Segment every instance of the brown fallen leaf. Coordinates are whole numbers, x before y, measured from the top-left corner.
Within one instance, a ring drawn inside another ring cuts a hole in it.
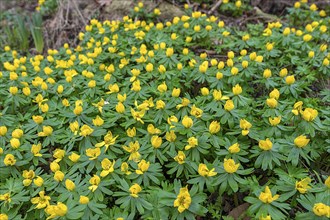
[[[245,212],[246,212],[249,206],[249,204],[248,203],[244,203],[235,208],[230,211],[228,215],[229,216],[233,217],[236,220],[242,219],[245,220],[250,220],[250,218],[246,216],[245,217]]]

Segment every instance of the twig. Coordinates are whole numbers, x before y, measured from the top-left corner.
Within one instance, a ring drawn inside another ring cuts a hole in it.
[[[78,14],[81,18],[85,26],[87,25],[87,23],[84,17],[81,13],[75,1],[73,1],[74,6]]]
[[[223,0],[218,0],[220,1],[216,1],[218,2],[212,7],[208,13],[209,16],[211,14],[221,5],[222,1]]]

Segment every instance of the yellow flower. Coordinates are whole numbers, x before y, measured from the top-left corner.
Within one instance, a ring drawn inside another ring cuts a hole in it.
[[[179,103],[176,107],[177,110],[181,109],[180,108],[188,106],[190,104],[190,100],[186,98],[182,98],[182,101],[180,105]]]
[[[154,68],[152,63],[148,63],[145,68],[147,72],[152,72]]]
[[[275,194],[277,195],[272,196],[272,192],[270,190],[268,186],[265,187],[265,192],[261,192],[259,196],[259,200],[263,202],[264,203],[271,203],[279,198],[279,195]]]
[[[234,154],[240,152],[240,148],[238,147],[241,146],[237,143],[236,143],[232,145],[228,148],[228,151],[232,154]]]
[[[232,111],[235,107],[234,102],[231,100],[227,100],[224,106],[224,109],[229,112],[230,111]]]
[[[234,160],[232,159],[226,159],[225,157],[224,162],[224,168],[227,173],[235,173],[240,165],[241,164],[236,164]]]
[[[160,100],[159,100],[157,101],[156,102],[156,109],[164,109],[166,105],[164,101]]]
[[[180,95],[181,89],[179,88],[173,88],[172,93],[172,97],[179,97]]]
[[[316,203],[315,205],[314,203],[313,210],[314,214],[318,216],[327,216],[325,217],[330,218],[330,206],[328,206],[322,203]]]
[[[259,143],[259,148],[265,151],[271,150],[273,145],[269,138],[265,139],[267,140],[260,140]]]
[[[56,149],[54,152],[53,157],[57,159],[54,161],[58,162],[62,160],[65,154],[65,150],[60,149]]]
[[[114,171],[115,160],[114,160],[111,162],[108,158],[104,158],[101,163],[102,169],[103,169],[100,175],[101,177],[105,177],[106,176]]]
[[[301,112],[301,114],[304,120],[308,121],[312,121],[317,117],[318,113],[319,112],[315,109],[310,108],[306,108],[305,110]]]
[[[32,170],[26,171],[28,170],[24,170],[22,175],[24,179],[23,181],[23,185],[25,186],[29,186],[32,182],[32,180],[35,176],[35,172]]]
[[[95,175],[89,180],[89,182],[91,185],[90,187],[89,185],[89,190],[91,190],[93,192],[97,189],[99,184],[100,184],[101,180],[99,176]]]
[[[80,155],[77,154],[73,152],[69,157],[70,160],[75,163],[80,159]]]
[[[8,215],[4,214],[5,213],[0,213],[0,219],[3,220],[8,220]]]
[[[209,126],[209,131],[211,134],[215,134],[219,132],[221,127],[219,122],[217,121],[212,121]]]
[[[240,127],[242,130],[242,135],[245,136],[249,133],[249,130],[252,126],[252,124],[246,120],[244,119],[240,119]]]
[[[6,194],[1,195],[3,194],[0,194],[0,201],[5,201],[6,204],[8,202],[9,204],[12,200],[10,196],[10,193],[4,193]]]
[[[276,108],[277,104],[278,104],[277,100],[274,98],[268,98],[266,101],[267,105],[271,108]]]
[[[92,134],[94,130],[90,127],[87,125],[83,125],[80,129],[80,135],[84,137],[88,136]]]
[[[58,183],[59,182],[63,181],[64,177],[64,173],[62,171],[58,170],[54,173],[54,181],[55,179]]]
[[[52,172],[55,172],[60,170],[60,168],[59,164],[55,161],[54,161],[50,163],[50,168]]]
[[[287,76],[286,79],[286,84],[290,85],[294,83],[295,82],[295,78],[294,75],[289,75],[291,76]]]
[[[259,217],[259,220],[272,220],[271,216],[269,215],[268,215],[265,217],[263,217],[263,215]]]
[[[4,164],[7,166],[11,166],[15,165],[16,161],[15,157],[13,157],[15,156],[11,154],[7,154],[4,159]]]
[[[269,78],[273,75],[272,74],[270,69],[265,69],[263,73],[263,77],[265,78]]]
[[[275,117],[273,118],[269,117],[269,123],[273,126],[277,126],[281,121],[281,116],[277,116],[279,117]]]
[[[44,120],[43,117],[38,115],[39,116],[32,116],[33,121],[37,124],[41,124],[43,121]]]
[[[82,204],[88,204],[89,202],[89,198],[86,196],[80,196],[79,203]]]
[[[16,149],[20,147],[20,143],[19,139],[15,138],[12,138],[10,141],[10,146],[11,144],[12,148]]]
[[[167,86],[165,82],[164,82],[157,87],[157,88],[159,92],[163,93],[167,91]]]
[[[327,176],[329,177],[325,180],[324,184],[329,188],[330,188],[330,176]]]
[[[131,142],[129,143],[129,147],[125,146],[123,146],[123,149],[131,154],[130,155],[130,156],[128,160],[132,160],[136,162],[140,160],[140,156],[141,156],[139,152],[137,151],[140,149],[140,145],[138,141],[134,141],[136,142]]]
[[[75,189],[75,185],[73,181],[69,179],[66,179],[65,184],[67,190],[72,191]]]
[[[176,140],[176,136],[174,131],[173,130],[169,132],[166,132],[166,133],[165,137],[167,141],[172,142],[174,142]]]
[[[95,119],[92,120],[94,125],[97,126],[102,126],[104,124],[104,120],[99,116],[97,115]]]
[[[306,34],[303,36],[303,40],[306,42],[310,41],[312,39],[312,35],[308,34]]]
[[[113,136],[111,131],[109,131],[104,137],[104,141],[96,144],[95,147],[99,148],[100,147],[105,146],[106,148],[105,152],[106,150],[107,152],[108,147],[114,145],[116,140],[118,137],[118,135],[114,137]]]
[[[141,122],[143,125],[144,123],[144,121],[142,119],[145,113],[145,110],[137,111],[135,111],[132,107],[131,110],[131,114],[135,120]]]
[[[299,136],[294,139],[294,143],[296,147],[301,148],[305,147],[305,146],[309,143],[310,139],[307,139],[307,137],[303,135],[301,135]]]
[[[12,137],[14,138],[18,138],[18,139],[22,137],[24,133],[23,134],[23,130],[19,129],[15,129],[12,133]]]
[[[215,172],[215,168],[212,168],[210,171],[205,164],[201,163],[200,162],[198,169],[199,176],[200,175],[204,177],[211,177],[216,175],[217,173]]]
[[[127,163],[128,162],[123,162],[121,165],[121,172],[125,173],[127,175],[131,174],[130,170],[129,172],[129,167]]]
[[[193,125],[193,121],[190,117],[186,116],[184,116],[182,120],[182,125],[186,128],[191,128]]]
[[[58,217],[65,216],[68,210],[67,206],[64,204],[60,202],[58,202],[57,205],[48,205],[46,209],[45,208],[45,212],[49,215],[46,220],[51,219]]]
[[[127,134],[127,136],[132,137],[134,137],[136,134],[136,128],[134,127],[132,128],[128,128],[126,132]]]
[[[151,145],[155,148],[159,148],[161,146],[162,142],[162,138],[158,136],[155,135],[151,137]]]
[[[70,123],[69,127],[72,132],[76,135],[78,133],[79,129],[79,125],[78,121],[74,121],[73,123]]]
[[[278,91],[276,88],[274,89],[269,93],[269,97],[272,98],[276,99],[277,101],[279,99],[280,95],[279,89]]]
[[[198,144],[198,139],[194,137],[191,137],[187,140],[188,144],[189,145],[185,146],[185,150],[188,150],[197,146]]]
[[[192,200],[187,187],[188,186],[181,188],[179,193],[175,201],[174,202],[174,207],[178,207],[179,214],[180,213],[181,213],[187,209],[188,209],[190,205]]]
[[[36,209],[41,209],[46,207],[50,205],[49,200],[52,198],[49,196],[45,196],[45,191],[40,191],[39,193],[39,197],[35,197],[31,199],[31,203],[33,204],[37,204]]]
[[[205,96],[209,95],[209,89],[205,87],[201,88],[201,93],[204,97]]]
[[[233,75],[237,75],[239,71],[237,67],[232,67],[231,70],[231,74]]]
[[[43,126],[43,131],[38,133],[38,136],[41,137],[46,137],[51,135],[53,131],[53,128],[50,126]]]
[[[138,196],[138,193],[142,191],[142,189],[139,184],[135,183],[129,188],[130,195],[135,198],[139,197]]]
[[[42,178],[43,177],[37,176],[36,179],[33,180],[33,181],[36,186],[41,187],[43,185],[44,181]]]
[[[191,115],[197,117],[195,118],[200,118],[202,116],[203,112],[204,111],[199,108],[194,105],[196,104],[194,104],[191,109],[190,113]]]
[[[294,106],[294,107],[292,111],[293,114],[298,115],[301,111],[302,113],[302,109],[303,103],[302,101],[299,101],[295,103]]]
[[[86,149],[86,156],[90,157],[89,158],[89,160],[95,160],[101,153],[101,152],[100,148],[90,148]]]
[[[242,87],[238,84],[236,84],[232,89],[232,91],[234,95],[238,95],[242,93]]]
[[[167,57],[171,57],[173,55],[174,51],[174,49],[172,48],[167,48],[166,51],[166,55]]]
[[[0,126],[0,136],[5,136],[7,132],[7,127],[5,126]]]
[[[137,174],[141,175],[146,172],[149,168],[150,164],[150,162],[146,162],[144,159],[142,160],[138,163],[138,169],[136,171]]]
[[[177,155],[177,156],[174,157],[174,160],[178,162],[180,164],[186,163],[185,162],[186,157],[183,151],[179,151]]]
[[[297,190],[301,193],[303,194],[307,192],[307,190],[311,188],[308,184],[312,181],[311,180],[308,176],[307,178],[305,178],[300,181],[296,181],[295,186],[296,190]]]

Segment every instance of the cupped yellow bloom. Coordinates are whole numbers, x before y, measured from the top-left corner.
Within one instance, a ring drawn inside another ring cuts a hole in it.
[[[75,184],[72,180],[68,179],[66,179],[65,184],[67,190],[72,191],[75,189]]]
[[[217,173],[215,172],[215,168],[212,168],[210,171],[208,168],[206,165],[207,164],[200,163],[198,169],[199,176],[200,175],[204,177],[211,177],[216,175]]]
[[[62,160],[65,154],[65,150],[60,149],[56,149],[53,154],[53,157],[57,159],[54,161],[58,162]]]
[[[126,133],[128,137],[134,137],[136,134],[136,128],[134,127],[132,128],[128,128],[126,131]]]
[[[141,186],[139,184],[135,183],[129,188],[130,195],[135,198],[139,197],[138,196],[138,192],[139,194],[142,190]]]
[[[224,109],[229,112],[230,111],[232,111],[235,107],[234,102],[231,100],[227,100],[224,106]]]
[[[263,73],[263,77],[266,78],[266,79],[271,77],[272,75],[272,73],[270,69],[265,69]]]
[[[51,219],[58,217],[62,217],[66,215],[68,211],[68,209],[66,205],[60,202],[58,202],[57,205],[48,205],[46,209],[45,207],[45,212],[49,215],[51,215],[46,218],[48,219],[46,220]]]
[[[325,180],[324,184],[329,188],[330,188],[330,176],[327,176],[329,177]]]
[[[94,130],[90,127],[87,125],[83,125],[80,129],[80,135],[84,137],[88,136],[92,134]]]
[[[156,135],[153,135],[151,138],[151,144],[155,149],[156,147],[156,149],[160,147],[162,143],[162,138]]]
[[[260,140],[259,143],[259,148],[265,151],[271,150],[273,145],[273,144],[268,137],[266,140]]]
[[[8,130],[6,126],[0,126],[0,136],[5,136]]]
[[[60,168],[59,164],[55,161],[54,161],[50,163],[50,167],[49,165],[51,171],[54,172],[61,170],[60,169]]]
[[[263,215],[259,217],[259,220],[272,220],[272,219],[270,215],[265,216],[265,218]]]
[[[181,89],[179,88],[173,88],[172,93],[172,97],[179,97],[181,92]]]
[[[141,160],[138,164],[138,169],[136,171],[137,174],[141,175],[146,172],[149,168],[150,164],[150,162],[148,162],[143,159],[144,160]]]
[[[7,166],[11,166],[15,165],[16,161],[15,157],[13,157],[15,156],[11,154],[7,154],[4,159],[4,164]]]
[[[43,126],[43,131],[38,133],[38,136],[41,137],[45,137],[50,136],[53,132],[53,128],[50,126]]]
[[[279,117],[275,117],[273,118],[269,117],[269,123],[273,126],[277,126],[281,121],[281,116],[277,116]]]
[[[31,203],[33,204],[37,204],[35,208],[37,209],[41,209],[46,207],[50,205],[49,200],[51,200],[51,197],[45,195],[45,191],[40,191],[39,193],[39,197],[35,197],[31,199]]]
[[[235,173],[238,169],[240,165],[239,162],[237,165],[233,159],[226,159],[225,157],[224,162],[224,170],[228,173]]]
[[[111,162],[108,158],[104,158],[101,163],[102,169],[103,169],[101,173],[100,174],[101,177],[105,177],[106,176],[114,171],[115,160],[114,160]]]
[[[240,119],[240,127],[242,130],[242,135],[245,136],[249,133],[249,130],[252,126],[252,124],[246,120],[244,119]]]
[[[182,125],[186,128],[191,128],[193,125],[193,121],[190,117],[186,116],[184,116],[182,120]]]
[[[314,203],[313,209],[313,213],[318,216],[327,216],[325,217],[330,218],[330,206],[327,205],[323,203],[316,203],[315,205]]]
[[[141,122],[143,125],[144,123],[144,121],[142,119],[145,113],[145,110],[137,111],[135,111],[132,107],[131,110],[131,114],[135,120]]]
[[[88,204],[89,202],[89,198],[86,196],[80,196],[79,203],[82,204]]]
[[[41,187],[43,185],[44,181],[42,177],[38,176],[33,180],[33,182],[36,186]]]
[[[299,136],[294,139],[294,143],[296,147],[301,148],[305,147],[309,142],[311,140],[309,139],[304,135],[301,135]]]
[[[238,84],[236,84],[232,89],[232,91],[234,95],[240,95],[242,92],[242,87]]]
[[[129,143],[129,147],[125,146],[123,146],[123,149],[131,154],[130,155],[130,156],[128,160],[132,160],[136,162],[138,162],[139,161],[141,156],[139,152],[137,151],[140,149],[140,145],[138,141],[134,141],[136,142],[131,142]]]
[[[203,112],[203,110],[195,106],[195,103],[191,108],[190,114],[193,116],[197,117],[195,118],[200,118],[202,116]]]
[[[228,151],[232,154],[239,153],[240,151],[239,145],[240,146],[238,143],[236,143],[232,145],[228,148]]]
[[[58,183],[59,182],[63,181],[65,175],[64,174],[62,171],[59,170],[55,172],[54,175],[54,181],[55,179]]]
[[[269,93],[269,97],[272,98],[276,99],[277,101],[279,99],[280,95],[280,94],[279,90],[275,88],[276,89],[274,89]]]
[[[309,108],[307,108],[301,112],[301,114],[304,120],[307,121],[313,121],[318,115],[318,111],[315,109]]]
[[[302,110],[303,102],[301,101],[299,101],[295,103],[293,108],[292,113],[297,116],[297,114],[298,116],[300,112],[301,114]]]
[[[89,190],[91,190],[93,192],[97,189],[99,184],[100,184],[101,180],[100,177],[94,174],[93,178],[92,176],[91,179],[89,180],[89,184],[90,182],[91,186],[89,186]]]
[[[25,186],[29,186],[32,182],[32,181],[35,176],[35,172],[32,170],[24,170],[22,175],[24,179],[23,181],[23,185]]]
[[[159,92],[163,93],[167,91],[167,86],[165,82],[164,82],[157,87],[157,88]]]
[[[3,220],[8,220],[8,215],[4,214],[5,213],[0,213],[0,219]]]
[[[95,160],[101,153],[101,152],[100,148],[90,148],[86,149],[86,156],[90,157],[89,158],[89,160]]]
[[[76,135],[78,133],[79,129],[79,125],[78,121],[75,121],[69,124],[69,126],[70,130]]]
[[[166,133],[165,137],[167,141],[172,142],[174,142],[176,140],[177,136],[176,136],[174,131],[173,130],[169,132],[166,132]]]
[[[80,155],[77,154],[73,152],[69,157],[70,160],[75,163],[80,159]]]
[[[20,145],[20,140],[16,138],[12,138],[10,141],[10,146],[11,144],[12,148],[16,149],[20,147],[21,143]]]
[[[188,106],[190,104],[190,100],[186,98],[182,98],[182,101],[180,105],[179,103],[176,107],[176,109],[178,109],[179,111],[180,108]]]
[[[287,76],[285,80],[286,82],[286,84],[290,85],[294,83],[295,82],[295,78],[294,75],[289,75],[291,76]]]
[[[12,133],[12,137],[14,138],[18,138],[18,139],[22,137],[24,133],[23,130],[19,129],[15,129]]]
[[[272,196],[272,193],[268,186],[266,186],[265,189],[265,191],[260,193],[259,198],[259,200],[263,202],[264,203],[271,203],[279,198],[279,195],[275,194],[277,195]]]
[[[32,117],[33,121],[37,124],[41,124],[43,121],[44,120],[42,116],[39,115],[35,116],[33,115]]]
[[[276,108],[278,104],[277,100],[274,98],[268,98],[266,101],[267,105],[271,108]]]
[[[111,131],[109,131],[104,137],[104,141],[101,142],[96,144],[95,147],[98,148],[104,146],[106,147],[105,151],[107,151],[108,147],[114,145],[116,140],[118,137],[118,135],[114,137]]]
[[[95,119],[92,120],[94,125],[97,126],[102,126],[104,123],[104,121],[98,114]]]
[[[217,121],[212,121],[209,126],[209,131],[211,134],[215,134],[219,132],[221,127],[219,122]]]
[[[179,193],[176,198],[173,205],[175,206],[173,207],[178,207],[179,214],[180,213],[181,213],[185,211],[185,210],[189,208],[192,201],[191,197],[189,193],[188,186],[181,188]]]
[[[309,185],[311,183],[311,179],[308,177],[306,178],[305,178],[300,181],[296,181],[295,186],[296,190],[300,191],[299,192],[303,194],[307,192],[307,190],[311,188]]]
[[[180,164],[186,163],[185,162],[186,156],[184,152],[183,151],[179,151],[178,153],[174,158],[174,160],[178,162]]]
[[[190,137],[187,141],[188,143],[189,144],[185,146],[185,150],[188,150],[197,146],[198,144],[198,139],[194,137]]]

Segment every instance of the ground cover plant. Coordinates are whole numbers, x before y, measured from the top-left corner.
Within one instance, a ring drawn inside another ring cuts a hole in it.
[[[80,44],[74,48],[67,44],[60,48],[48,50],[47,54],[22,56],[7,46],[1,54],[0,91],[0,219],[204,219],[230,219],[224,203],[232,203],[231,209],[244,204],[248,205],[243,215],[256,219],[326,219],[330,218],[329,135],[330,120],[328,78],[330,74],[329,59],[329,15],[315,5],[302,0],[289,9],[288,19],[266,24],[250,24],[243,31],[229,26],[216,17],[186,8],[187,14],[164,23],[133,19],[145,12],[142,3],[137,4],[131,17],[126,16],[120,21],[105,21],[91,20],[84,32],[79,34]],[[228,8],[238,7],[238,3],[229,2]],[[157,17],[161,12],[157,8],[152,13]]]

